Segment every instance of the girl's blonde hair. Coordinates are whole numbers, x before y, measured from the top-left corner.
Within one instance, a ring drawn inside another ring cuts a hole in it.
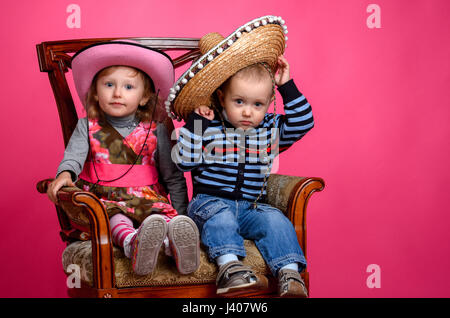
[[[140,76],[144,83],[144,98],[148,98],[147,102],[144,106],[139,105],[135,116],[142,122],[148,122],[152,121],[161,122],[165,120],[168,115],[162,106],[162,101],[155,92],[154,85],[150,77],[145,73],[135,68],[131,67],[135,72],[135,76]],[[105,113],[102,111],[96,98],[97,94],[96,86],[98,78],[103,75],[108,75],[114,71],[118,66],[110,66],[98,72],[93,79],[87,95],[85,106],[88,119],[92,119],[105,120]]]

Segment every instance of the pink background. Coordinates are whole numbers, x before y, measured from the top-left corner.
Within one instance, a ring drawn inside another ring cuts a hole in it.
[[[316,126],[306,137],[281,156],[280,173],[324,177],[327,189],[311,198],[308,213],[308,256],[312,297],[450,297],[449,197],[449,118],[450,4],[447,0],[293,1],[284,0],[270,1],[132,1],[16,1],[3,2],[0,14],[2,47],[0,51],[2,100],[1,132],[4,142],[1,160],[2,225],[0,275],[0,297],[66,297],[65,277],[62,271],[61,256],[64,246],[59,237],[55,210],[45,196],[37,193],[35,183],[41,179],[53,176],[63,153],[63,143],[55,103],[46,74],[39,72],[35,45],[43,41],[90,37],[151,36],[199,37],[208,32],[217,31],[226,35],[247,21],[266,14],[280,15],[285,19],[289,30],[286,56],[290,62],[293,77],[313,107]],[[81,6],[81,29],[68,29],[66,8],[72,2]],[[373,2],[381,7],[381,29],[368,29],[366,7]],[[366,280],[370,274],[365,271],[370,264],[378,264],[381,270],[381,288],[368,288]]]

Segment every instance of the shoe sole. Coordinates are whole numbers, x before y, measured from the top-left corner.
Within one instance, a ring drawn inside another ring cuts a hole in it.
[[[185,216],[177,216],[169,222],[168,229],[168,236],[172,252],[174,255],[178,271],[182,274],[189,274],[194,272],[198,269],[200,262],[200,247],[199,232],[193,220]]]
[[[163,217],[158,215],[151,215],[143,221],[143,223],[137,237],[138,242],[135,262],[133,265],[134,272],[139,275],[145,275],[152,272],[157,262],[157,260],[161,246],[166,236],[167,230],[167,223]]]

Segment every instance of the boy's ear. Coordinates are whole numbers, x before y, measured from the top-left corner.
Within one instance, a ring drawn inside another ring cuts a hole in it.
[[[221,89],[217,89],[216,91],[217,95],[217,97],[222,107],[223,107],[224,101],[224,95]]]

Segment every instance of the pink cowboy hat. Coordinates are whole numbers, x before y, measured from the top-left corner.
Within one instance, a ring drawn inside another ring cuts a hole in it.
[[[151,78],[156,92],[159,90],[159,95],[163,100],[167,98],[170,89],[174,81],[174,69],[172,60],[168,55],[161,51],[144,46],[136,42],[128,40],[113,41],[97,43],[86,47],[77,52],[72,58],[72,73],[76,89],[81,101],[85,105],[89,89],[96,74],[103,69],[110,66],[118,65],[131,66],[144,72]]]

